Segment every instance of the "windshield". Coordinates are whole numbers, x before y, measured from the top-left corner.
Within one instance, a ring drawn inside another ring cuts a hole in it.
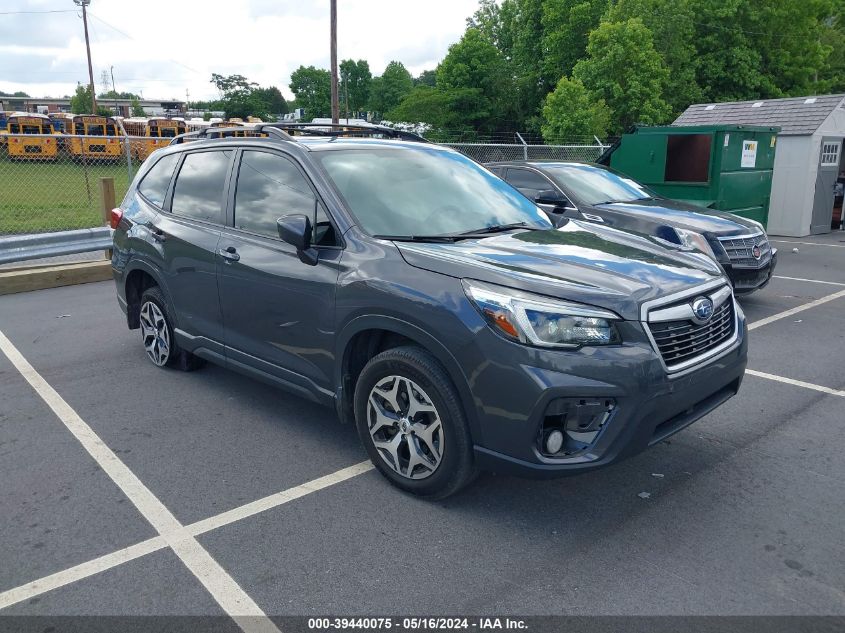
[[[529,228],[551,229],[551,224],[542,211],[513,188],[462,154],[424,146],[387,148],[380,146],[315,152],[314,156],[320,162],[342,196],[361,227],[372,235],[409,236],[430,236],[454,234],[500,225],[523,223]]]
[[[571,164],[569,165],[544,165],[543,170],[562,187],[569,190],[586,204],[592,205],[607,202],[629,202],[653,197],[654,193],[645,186],[625,176],[603,168],[584,164]]]

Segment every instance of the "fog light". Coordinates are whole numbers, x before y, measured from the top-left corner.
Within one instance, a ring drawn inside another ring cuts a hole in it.
[[[559,452],[562,447],[564,439],[563,433],[558,430],[552,430],[546,437],[545,443],[546,453],[553,454]]]

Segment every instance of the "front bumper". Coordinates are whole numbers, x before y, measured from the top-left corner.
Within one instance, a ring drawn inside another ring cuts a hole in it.
[[[510,365],[505,381],[500,374],[504,366],[494,356],[487,359],[493,369],[476,372],[472,386],[482,433],[475,446],[476,463],[482,469],[540,478],[562,476],[599,468],[633,455],[683,429],[708,413],[737,393],[746,369],[747,333],[744,315],[740,312],[739,335],[734,346],[717,358],[692,371],[673,377],[667,374],[659,358],[640,329],[642,340],[635,340],[638,324],[627,322],[626,345],[613,348],[586,348],[570,353],[534,349],[510,344],[520,361],[531,360]],[[615,402],[614,410],[589,447],[568,457],[548,457],[540,451],[541,430],[552,402],[561,398],[588,398],[611,399]]]
[[[747,294],[763,288],[771,281],[777,262],[777,249],[772,249],[772,254],[769,262],[758,268],[750,268],[734,267],[729,264],[722,264],[724,269],[734,288],[735,294]]]

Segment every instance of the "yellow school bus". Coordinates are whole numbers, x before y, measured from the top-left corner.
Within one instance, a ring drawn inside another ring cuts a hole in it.
[[[43,114],[20,112],[15,112],[7,117],[6,129],[0,131],[3,138],[3,144],[7,149],[9,158],[16,160],[53,160],[57,157],[58,151],[57,134],[49,117]]]
[[[129,118],[122,121],[123,128],[130,137],[143,137],[143,139],[137,138],[130,139],[131,149],[131,155],[143,161],[154,151],[161,147],[167,146],[172,138],[187,131],[184,120],[161,117],[153,117],[148,119],[144,118]]]
[[[74,115],[68,129],[68,134],[75,135],[68,144],[72,159],[85,159],[116,160],[122,158],[122,146],[119,128],[116,120],[112,117],[93,115]],[[86,138],[78,138],[82,135]]]
[[[227,121],[219,120],[212,122],[209,127],[208,136],[213,137],[222,135],[228,137],[267,137],[267,134],[262,132],[256,132],[249,127],[250,124],[245,124],[241,118],[231,118]],[[215,134],[213,131],[214,128],[231,128],[228,131]],[[246,128],[242,130],[232,128]]]

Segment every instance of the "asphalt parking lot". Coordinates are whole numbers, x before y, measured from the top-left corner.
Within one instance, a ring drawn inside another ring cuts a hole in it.
[[[0,297],[0,611],[0,615],[262,615],[636,614],[845,615],[845,233],[775,242],[781,253],[777,276],[767,289],[741,301],[752,327],[748,372],[738,397],[673,438],[622,464],[578,477],[543,482],[483,474],[470,489],[444,502],[428,503],[399,493],[370,468],[353,428],[338,424],[333,412],[212,365],[192,373],[159,370],[146,360],[137,331],[127,331],[110,283],[89,284]]]

